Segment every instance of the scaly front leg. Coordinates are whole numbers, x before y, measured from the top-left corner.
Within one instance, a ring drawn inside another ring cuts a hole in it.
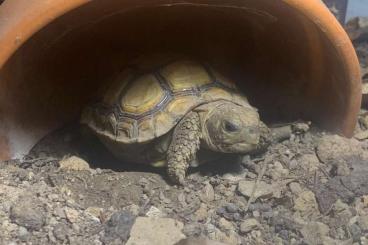
[[[175,183],[183,185],[185,181],[185,176],[190,163],[190,162],[196,158],[196,154],[200,147],[201,129],[200,118],[198,114],[194,112],[190,112],[179,122],[174,131],[172,140],[167,153],[168,174],[171,180]]]

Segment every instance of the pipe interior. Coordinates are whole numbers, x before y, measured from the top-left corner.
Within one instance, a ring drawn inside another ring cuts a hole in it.
[[[78,118],[81,109],[88,103],[95,99],[100,87],[106,85],[121,70],[128,61],[142,54],[162,52],[176,52],[190,54],[207,60],[223,73],[232,78],[248,97],[252,105],[258,108],[263,119],[267,122],[287,121],[301,119],[311,120],[333,129],[333,122],[340,119],[344,114],[344,104],[348,99],[342,89],[349,90],[343,79],[331,76],[342,67],[331,46],[314,23],[284,4],[264,3],[268,1],[247,1],[246,5],[238,7],[203,4],[184,4],[155,6],[151,5],[130,7],[116,4],[103,7],[103,1],[91,1],[93,2],[74,10],[58,18],[37,33],[15,53],[0,72],[2,82],[0,101],[2,113],[7,116],[10,125],[23,129],[39,138],[48,132]]]

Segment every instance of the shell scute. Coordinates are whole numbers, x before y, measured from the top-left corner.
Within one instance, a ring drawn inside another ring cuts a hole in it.
[[[177,92],[182,91],[189,90],[197,88],[206,84],[211,84],[212,80],[209,74],[203,66],[198,63],[194,61],[188,60],[182,61],[177,61],[170,64],[162,68],[160,72],[164,78],[168,83],[173,92]]]
[[[152,74],[147,74],[142,76],[135,80],[131,81],[128,88],[125,90],[121,99],[121,103],[120,105],[123,111],[126,112],[138,115],[149,111],[163,100],[165,93],[156,77]]]

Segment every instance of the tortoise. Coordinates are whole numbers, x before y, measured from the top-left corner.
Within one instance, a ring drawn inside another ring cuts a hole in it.
[[[199,162],[197,152],[201,149],[207,149],[212,152],[244,154],[259,150],[267,145],[268,128],[261,120],[256,108],[250,105],[246,97],[239,91],[234,83],[207,63],[190,57],[182,56],[163,59],[140,60],[127,66],[112,84],[108,87],[99,101],[86,107],[81,115],[81,123],[87,125],[102,142],[117,158],[131,162],[150,164],[154,166],[166,166],[168,175],[174,183],[184,184],[186,172],[190,165]],[[200,164],[207,161],[201,160]]]

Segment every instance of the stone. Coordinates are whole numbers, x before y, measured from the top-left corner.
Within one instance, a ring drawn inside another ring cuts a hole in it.
[[[11,207],[10,214],[10,219],[15,223],[26,228],[31,231],[34,230],[40,230],[44,226],[46,219],[45,210],[41,207],[36,204],[37,200],[35,200],[31,197],[23,197],[15,204]]]
[[[303,191],[299,183],[295,182],[293,182],[289,184],[289,187],[292,193],[296,195],[300,194]]]
[[[272,178],[272,179],[276,180],[280,178],[285,177],[289,175],[289,170],[283,167],[283,165],[278,161],[277,161],[272,165],[271,169],[270,174]]]
[[[259,223],[256,219],[252,218],[244,221],[240,224],[240,231],[242,234],[246,234],[252,231],[253,230],[261,228]]]
[[[254,196],[255,200],[261,197],[272,197],[273,193],[273,189],[272,185],[270,185],[263,181],[260,181],[257,186],[255,191]],[[238,189],[237,189],[240,193],[246,197],[250,197],[253,191],[254,186],[256,182],[254,181],[240,181],[238,184]]]
[[[213,186],[209,183],[206,183],[204,187],[201,191],[200,196],[201,201],[206,202],[211,202],[215,199],[214,198],[215,195]]]
[[[236,235],[234,231],[229,231],[228,234],[226,234],[220,230],[216,228],[215,227],[213,231],[208,231],[208,238],[210,238],[210,239],[222,242],[228,245],[238,245],[240,240],[238,236]]]
[[[146,216],[149,217],[163,217],[164,215],[162,211],[156,207],[155,206],[151,206],[149,210],[146,212]]]
[[[308,122],[308,123],[307,123],[300,122],[296,123],[292,125],[292,129],[295,134],[303,134],[309,131],[310,127],[310,124],[312,123]]]
[[[228,221],[224,218],[220,218],[218,222],[218,226],[220,229],[221,230],[226,233],[229,231],[235,230],[234,229],[234,227],[232,223]]]
[[[368,232],[368,215],[363,215],[359,217],[358,220],[358,224],[361,229],[365,232]]]
[[[201,203],[200,208],[195,212],[195,216],[197,221],[204,221],[206,220],[208,216],[207,205],[203,203]]]
[[[79,212],[77,210],[67,207],[65,209],[64,207],[64,212],[67,219],[70,223],[74,223],[78,221],[79,217]]]
[[[353,156],[361,156],[363,153],[360,143],[355,139],[349,139],[336,135],[324,135],[320,140],[317,147],[317,154],[320,160],[325,163],[331,162],[348,157]]]
[[[123,209],[126,210],[131,213],[135,216],[138,216],[140,212],[140,208],[139,206],[135,204],[132,204],[128,206]]]
[[[362,202],[364,207],[368,208],[368,195],[364,195],[362,198]]]
[[[359,132],[354,135],[354,138],[361,141],[368,139],[368,130],[363,131]]]
[[[227,245],[224,243],[212,240],[210,240],[204,237],[196,237],[198,238],[190,237],[192,238],[187,238],[182,240],[175,244],[176,245]]]
[[[127,211],[120,211],[122,212],[117,212],[112,215],[110,219],[106,222],[104,226],[104,230],[102,236],[101,241],[106,244],[110,244],[115,241],[119,244],[123,243],[127,241],[131,232],[131,230],[136,218],[133,214]]]
[[[126,244],[127,245],[171,245],[176,243],[187,237],[181,232],[184,226],[182,222],[169,218],[142,217],[138,217],[135,222],[132,228],[130,233],[130,237]]]
[[[77,171],[90,170],[90,166],[89,165],[86,161],[79,157],[75,156],[72,156],[59,161],[59,168],[60,170],[71,171]]]
[[[63,223],[58,223],[53,229],[53,234],[56,239],[62,241],[66,240],[69,233],[69,229],[67,225]]]
[[[225,206],[226,211],[230,213],[234,213],[238,212],[239,209],[238,206],[232,203],[227,203]]]
[[[28,238],[30,234],[26,228],[21,226],[20,225],[18,232],[18,238],[22,241],[26,241]]]
[[[88,207],[84,212],[95,220],[95,221],[100,222],[100,218],[102,213],[103,213],[103,208],[97,207]]]
[[[314,193],[310,191],[306,191],[301,193],[300,194],[296,199],[294,202],[294,210],[299,212],[303,218],[304,215],[305,216],[307,216],[311,214],[315,214],[319,213],[318,210],[318,206]]]
[[[298,160],[300,166],[306,171],[310,174],[317,170],[320,164],[320,162],[316,154],[303,154]]]
[[[324,244],[323,242],[325,237],[328,235],[329,231],[329,227],[326,225],[322,223],[318,222],[311,222],[307,224],[301,229],[301,232],[304,238],[304,240],[307,244],[314,245]]]

